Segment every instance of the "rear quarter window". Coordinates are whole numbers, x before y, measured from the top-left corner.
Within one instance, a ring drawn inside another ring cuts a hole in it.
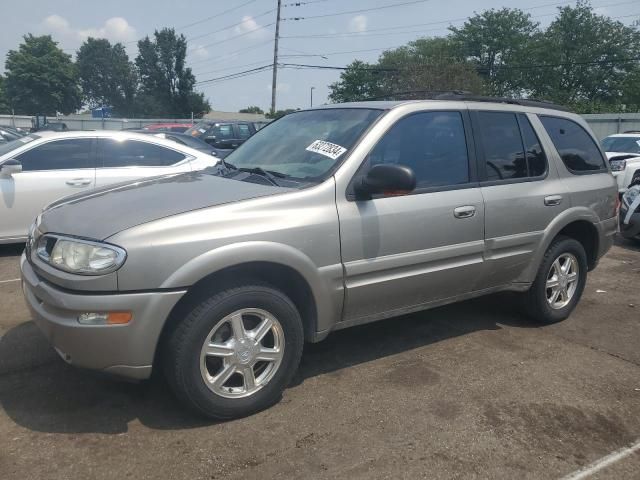
[[[550,137],[564,164],[571,173],[578,174],[597,173],[606,171],[606,163],[597,145],[589,133],[581,126],[570,119],[548,116],[538,116]]]

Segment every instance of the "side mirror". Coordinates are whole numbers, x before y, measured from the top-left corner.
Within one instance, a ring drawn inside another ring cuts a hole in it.
[[[13,159],[9,159],[3,163],[0,167],[0,175],[2,176],[9,177],[14,174],[22,172],[22,164],[17,160]]]
[[[416,180],[414,172],[408,167],[400,165],[390,164],[383,164],[372,167],[362,179],[358,182],[354,186],[357,199],[365,200],[370,198],[375,194],[386,193],[391,195],[406,194],[414,190],[416,186]]]

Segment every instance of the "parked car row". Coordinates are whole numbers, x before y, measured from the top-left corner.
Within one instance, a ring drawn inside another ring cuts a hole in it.
[[[608,158],[611,168],[611,170],[617,181],[619,192],[622,194],[628,189],[631,184],[640,179],[640,132],[631,131],[621,134],[617,134],[609,136],[602,141],[602,147]]]

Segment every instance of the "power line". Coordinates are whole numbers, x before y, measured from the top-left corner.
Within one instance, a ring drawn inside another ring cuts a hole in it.
[[[263,30],[275,24],[275,22],[273,22],[259,27],[240,34],[234,35],[225,39],[207,44],[206,45],[198,46],[191,49],[206,48],[220,44],[254,33],[258,31]]]
[[[255,45],[253,44],[246,47],[228,52],[224,55],[219,57],[209,58],[203,59],[195,62],[191,62],[190,66],[217,61],[221,61],[232,57],[239,53],[250,50],[256,50],[265,46],[269,46],[272,41],[264,42],[260,41],[260,45]]]
[[[331,38],[340,37],[363,36],[376,36],[395,35],[403,33],[416,33],[420,31],[411,31],[383,34],[369,34],[369,32],[375,32],[434,25],[445,24],[452,22],[466,21],[471,17],[467,16],[424,23],[401,25],[373,29],[369,29],[361,31],[352,31],[338,32],[330,34],[291,35],[287,36],[283,36],[280,38]],[[573,2],[575,0],[566,0],[561,2],[549,3],[518,10],[527,11],[552,6],[558,6]],[[593,6],[594,9],[632,4],[636,4],[638,0]],[[557,14],[556,11],[551,13],[532,16],[530,18],[540,18]],[[443,29],[431,29],[426,31],[434,31]],[[615,18],[622,18],[620,17],[612,17]]]
[[[241,78],[242,76],[246,76],[250,74],[258,73],[272,68],[273,64],[268,64],[262,66],[243,71],[237,72],[227,75],[213,78],[198,82],[196,82],[196,85],[206,84],[223,80],[228,80],[237,78]]]
[[[188,38],[187,41],[191,41],[215,34],[241,25],[245,23],[245,18],[241,21],[219,29],[195,36]],[[262,17],[267,15],[275,11],[275,9],[270,9],[258,15],[251,17],[254,19]]]
[[[179,27],[176,27],[176,30],[183,30],[199,24],[204,23],[215,18],[217,18],[226,14],[244,7],[250,4],[255,2],[257,0],[249,0],[247,2],[219,13],[205,18],[201,20]]]
[[[391,8],[429,2],[431,0],[414,0],[412,1],[392,4],[369,8],[363,9],[340,12],[325,14],[304,17],[300,17],[282,18],[283,21],[287,20],[291,21],[304,20],[319,18],[323,18],[335,16],[339,16],[357,13],[361,13],[365,12],[374,11]]]

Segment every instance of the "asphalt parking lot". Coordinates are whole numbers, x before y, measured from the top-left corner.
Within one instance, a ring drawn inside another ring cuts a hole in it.
[[[253,417],[217,424],[193,416],[177,403],[160,378],[140,384],[123,383],[67,366],[53,352],[32,322],[21,297],[18,275],[19,246],[0,246],[0,479],[202,478],[561,478],[623,447],[636,444],[640,439],[640,248],[620,240],[590,276],[581,304],[571,318],[560,324],[540,328],[517,312],[518,297],[498,295],[335,333],[323,343],[306,347],[300,372],[278,405]],[[640,452],[636,451],[589,477],[603,479],[637,479],[640,475]]]

